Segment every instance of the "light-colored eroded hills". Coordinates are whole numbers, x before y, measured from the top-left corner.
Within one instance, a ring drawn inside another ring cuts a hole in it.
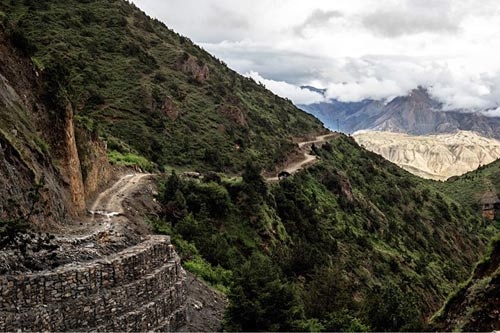
[[[378,131],[361,131],[353,134],[356,141],[367,149],[381,155],[385,158],[414,174],[426,178],[444,180],[452,176],[459,175],[475,169],[481,165],[488,164],[500,157],[500,141],[484,137],[474,132],[466,131],[459,131],[454,133],[420,136],[414,136],[402,133],[398,133]]]

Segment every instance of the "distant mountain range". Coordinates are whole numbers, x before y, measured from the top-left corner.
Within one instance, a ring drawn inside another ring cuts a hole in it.
[[[397,97],[389,102],[369,99],[358,102],[341,102],[337,100],[306,105],[300,105],[299,107],[317,117],[329,128],[346,133],[350,133],[367,129],[381,131],[400,132],[415,135],[422,135],[442,133],[452,133],[459,130],[474,131],[484,136],[500,139],[500,118],[486,116],[481,113],[464,110],[458,110],[444,111],[442,103],[432,98],[426,89],[419,87],[406,96]],[[324,90],[303,86],[312,91],[324,93]]]

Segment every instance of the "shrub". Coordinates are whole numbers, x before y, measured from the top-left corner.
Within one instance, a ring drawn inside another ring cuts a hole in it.
[[[137,166],[141,169],[145,171],[151,172],[153,170],[153,166],[151,162],[145,158],[136,154],[130,153],[123,154],[117,151],[108,151],[108,157],[111,163],[119,165],[128,166]]]

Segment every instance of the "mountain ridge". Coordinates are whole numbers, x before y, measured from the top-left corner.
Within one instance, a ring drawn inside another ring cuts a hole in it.
[[[500,117],[488,117],[478,111],[474,112],[467,110],[443,110],[443,104],[431,97],[426,88],[418,87],[405,96],[396,97],[390,101],[368,99],[358,102],[342,102],[335,100],[307,105],[299,105],[303,109],[318,117],[327,127],[347,133],[352,133],[365,129],[380,131],[401,132],[416,135],[422,135],[444,133],[451,133],[460,130],[475,131],[484,136],[500,139]],[[337,129],[337,123],[341,124]]]
[[[0,180],[0,195],[7,200],[10,188],[22,193],[26,187],[9,174],[13,169],[26,178],[31,172],[10,161],[20,161],[27,150],[39,153],[40,160],[60,187],[49,187],[49,195],[55,193],[63,208],[72,206],[70,195],[84,196],[81,190],[71,191],[71,177],[104,181],[95,170],[108,160],[130,166],[126,182],[115,182],[114,204],[91,207],[88,217],[97,227],[91,238],[67,238],[84,260],[104,243],[129,247],[133,230],[149,220],[156,233],[168,233],[182,257],[182,265],[229,294],[230,303],[224,329],[229,331],[246,330],[317,331],[422,330],[426,317],[435,311],[455,284],[469,274],[471,264],[478,259],[492,230],[474,211],[436,190],[432,182],[415,177],[379,156],[359,147],[353,139],[340,133],[331,141],[313,143],[306,153],[318,162],[275,183],[265,182],[261,166],[276,166],[304,141],[326,131],[319,122],[249,79],[242,78],[182,36],[177,35],[124,0],[46,1],[0,2],[0,23],[21,42],[18,51],[25,53],[25,62],[39,74],[39,89],[29,86],[41,107],[12,122],[31,125],[20,134],[28,136],[21,147],[8,133],[9,148],[0,153]],[[120,303],[134,306],[114,311],[115,297],[91,303],[88,308],[67,307],[71,314],[62,319],[56,302],[48,307],[53,316],[40,306],[47,324],[68,322],[69,328],[96,323],[91,319],[96,305],[105,319],[100,330],[147,330],[166,308],[184,310],[185,302],[180,266],[166,273],[155,271],[165,283],[171,276],[176,287],[156,290],[159,285],[140,263],[163,262],[173,250],[166,237],[154,236],[162,241],[161,250],[146,250],[145,260],[127,257],[118,265],[103,262],[103,281],[135,277],[141,292],[119,283]],[[58,289],[68,289],[85,298],[88,290],[72,288],[70,283],[32,284],[21,290],[41,302],[45,295],[58,295]],[[11,252],[30,260],[41,236],[17,231],[20,240]],[[73,230],[63,212],[52,217],[61,229],[45,228],[48,232],[90,230],[84,219]],[[158,192],[153,184],[130,184],[146,177],[139,170],[160,171],[167,165],[169,173],[162,173]],[[80,272],[71,276],[98,293],[116,294]],[[12,326],[21,326],[14,291],[9,312],[0,313],[10,318]],[[48,260],[54,255],[54,243],[60,239],[45,235]],[[10,290],[18,288],[6,274],[0,277]],[[0,109],[5,116],[17,115],[12,108]],[[122,197],[127,184],[138,190]],[[161,308],[153,308],[158,297],[165,301]],[[138,219],[138,226],[126,221],[129,215]],[[66,290],[62,294],[70,302],[76,302]],[[130,321],[117,317],[123,309]],[[2,134],[12,130],[1,123]],[[52,206],[41,206],[50,215]],[[144,297],[144,303],[135,302],[135,297]],[[191,302],[195,312],[201,303]],[[167,298],[175,293],[180,301]],[[110,171],[116,178],[121,170]],[[122,223],[123,234],[115,223]],[[121,203],[127,208],[115,209]]]
[[[191,167],[216,171],[240,172],[243,166],[241,156],[255,156],[268,168],[294,150],[293,137],[304,135],[314,136],[326,132],[318,120],[295,107],[292,103],[275,95],[251,79],[241,76],[185,37],[175,33],[158,20],[151,19],[134,5],[125,1],[70,1],[64,4],[56,1],[1,2],[0,8],[5,14],[2,19],[11,30],[23,38],[25,49],[40,72],[55,67],[68,78],[65,93],[74,107],[76,124],[95,132],[108,142],[108,148],[124,156],[139,155],[154,163],[160,169],[167,165]]]

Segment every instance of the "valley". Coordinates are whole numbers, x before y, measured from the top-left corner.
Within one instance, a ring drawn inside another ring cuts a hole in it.
[[[388,102],[369,99],[358,102],[320,102],[306,106],[319,120],[249,77],[241,75],[203,48],[142,11],[136,4],[126,0],[0,1],[0,304],[0,331],[414,331],[495,328],[485,317],[494,313],[495,300],[481,307],[483,291],[495,294],[498,242],[487,245],[500,228],[494,205],[490,221],[482,216],[481,197],[500,191],[500,143],[492,138],[498,136],[497,118],[452,110],[448,112],[422,86]],[[334,124],[347,133],[369,129],[380,130],[349,135],[328,130]],[[310,28],[307,24],[290,29],[305,37]],[[318,18],[341,19],[342,15],[329,13]]]

